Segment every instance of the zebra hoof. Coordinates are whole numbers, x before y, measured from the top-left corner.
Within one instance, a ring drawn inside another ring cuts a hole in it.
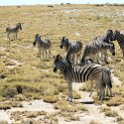
[[[72,102],[72,99],[71,98],[67,98],[66,102],[67,101]]]

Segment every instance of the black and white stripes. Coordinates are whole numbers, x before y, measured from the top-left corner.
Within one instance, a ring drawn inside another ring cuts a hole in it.
[[[115,55],[115,48],[114,44],[110,43],[107,43],[105,42],[98,45],[96,41],[95,41],[93,42],[92,42],[86,45],[84,49],[83,54],[81,61],[82,61],[88,56],[92,57],[91,58],[95,57],[95,59],[98,63],[99,61],[99,53],[102,53],[100,54],[104,56],[104,60],[106,64],[108,62],[107,59],[108,55],[107,57],[107,50],[109,50],[114,57]]]
[[[51,41],[47,38],[46,37],[44,41],[42,40],[40,35],[38,34],[36,34],[35,37],[35,41],[33,43],[34,47],[37,43],[39,52],[38,54],[38,58],[39,56],[41,59],[41,51],[42,53],[42,58],[44,59],[50,58],[51,52]]]
[[[60,48],[63,48],[64,47],[66,52],[68,53],[66,55],[67,59],[72,60],[73,63],[77,63],[78,59],[78,55],[81,53],[82,47],[82,43],[80,41],[76,41],[71,43],[72,42],[69,42],[68,38],[64,37],[63,36],[60,42]]]
[[[124,35],[119,32],[121,31],[115,30],[114,35],[113,33],[112,41],[117,40],[118,44],[119,44],[120,48],[122,50],[123,56],[123,60],[124,58]]]
[[[100,84],[100,90],[99,99],[104,99],[104,89],[102,85],[102,83],[100,83],[102,79],[102,67],[100,65],[96,64],[91,64],[83,66],[77,66],[73,65],[68,61],[65,59],[64,59],[59,55],[58,54],[55,58],[54,63],[54,72],[55,72],[59,69],[62,73],[64,77],[65,81],[66,80],[68,84],[68,92],[69,90],[68,99],[70,101],[72,101],[72,82],[85,82],[89,80],[93,81],[97,81],[95,82]]]
[[[7,27],[6,29],[7,37],[7,39],[8,37],[10,41],[10,35],[11,33],[16,34],[14,36],[14,40],[18,39],[17,38],[17,32],[18,34],[19,30],[23,30],[22,29],[21,23],[17,23],[16,26]]]

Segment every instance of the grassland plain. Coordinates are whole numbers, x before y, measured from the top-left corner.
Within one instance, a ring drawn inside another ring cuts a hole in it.
[[[57,111],[53,113],[37,112],[32,112],[26,111],[22,112],[16,111],[10,113],[12,119],[15,119],[19,123],[28,123],[29,121],[33,121],[33,123],[61,123],[58,121],[64,119],[63,123],[82,123],[78,120],[81,120],[80,113],[88,114],[89,109],[85,106],[77,102],[69,103],[65,101],[67,94],[67,86],[65,82],[59,72],[56,74],[53,73],[53,61],[52,56],[58,54],[58,53],[63,54],[64,50],[59,48],[59,38],[63,36],[67,37],[72,41],[77,40],[81,40],[84,46],[86,43],[91,41],[94,37],[105,34],[108,29],[116,30],[117,29],[124,33],[123,26],[124,28],[124,8],[120,6],[104,6],[100,7],[92,5],[54,5],[53,7],[49,7],[46,5],[36,5],[32,6],[23,6],[19,7],[15,6],[7,7],[0,7],[0,28],[1,26],[0,35],[0,74],[4,74],[6,78],[0,81],[0,102],[1,100],[0,109],[8,110],[12,107],[23,107],[20,101],[26,101],[28,102],[35,99],[42,99],[46,102],[51,103]],[[116,96],[110,100],[100,102],[96,100],[96,104],[103,104],[107,105],[110,109],[101,109],[101,113],[105,111],[105,116],[110,116],[114,118],[115,122],[111,122],[112,124],[117,123],[123,123],[123,119],[120,114],[114,112],[111,110],[111,106],[118,106],[123,110],[124,86],[124,78],[123,74],[124,68],[124,63],[122,59],[122,54],[120,49],[118,45],[115,40],[116,50],[116,56],[114,57],[110,56],[110,64],[108,65],[112,70],[114,75],[118,77],[122,82],[122,86],[120,87],[114,86],[113,91]],[[40,33],[42,37],[47,36],[51,39],[52,43],[52,55],[50,60],[41,61],[37,56],[38,51],[37,48],[33,47],[32,42],[34,41],[34,37],[36,33]],[[7,26],[14,25],[19,22],[23,23],[22,28],[24,29],[18,33],[18,40],[12,42],[10,48],[8,45],[8,39],[7,41],[5,30]],[[93,118],[89,118],[89,124],[101,123],[95,121],[95,114]],[[80,94],[76,91],[73,92],[75,100],[81,98]],[[88,90],[89,86],[86,84],[83,89]],[[41,120],[39,119],[35,119],[37,115],[41,116]],[[24,119],[24,117],[28,117],[28,122]],[[2,124],[7,123],[0,120]],[[91,108],[91,106],[88,107]]]

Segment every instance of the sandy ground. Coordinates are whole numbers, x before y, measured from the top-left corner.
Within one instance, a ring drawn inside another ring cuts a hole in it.
[[[84,105],[88,110],[88,112],[84,112],[80,113],[80,121],[73,121],[69,122],[60,117],[58,117],[58,123],[61,124],[81,124],[83,122],[84,124],[88,124],[92,121],[98,122],[100,124],[117,124],[116,119],[116,118],[111,117],[107,117],[103,114],[105,113],[100,113],[100,108],[102,107],[106,107],[106,105],[102,104],[103,105],[88,104],[84,104]],[[4,110],[0,110],[0,118],[1,122],[3,120],[9,121],[7,122],[10,124],[15,121],[11,118],[11,112],[18,111],[44,111],[48,113],[51,113],[56,112],[52,104],[43,102],[42,100],[34,100],[29,102],[23,101],[22,103],[23,107],[21,108],[12,108],[5,111]],[[89,98],[89,92],[79,91],[79,88],[84,84],[73,83],[73,89],[77,91],[81,96],[81,99],[79,99],[76,101],[83,102],[87,101],[92,102],[93,102],[93,100],[90,96]],[[124,112],[118,106],[116,107],[112,107],[112,110],[116,110],[120,116],[124,117]],[[121,83],[119,79],[117,77],[113,77],[113,75],[112,74],[112,78],[116,84],[121,85],[120,83]]]

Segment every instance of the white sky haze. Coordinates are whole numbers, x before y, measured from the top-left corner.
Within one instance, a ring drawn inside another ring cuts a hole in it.
[[[81,4],[92,3],[108,3],[106,2],[111,3],[124,3],[124,0],[0,0],[0,5],[26,5],[41,4],[52,4],[67,3]]]

